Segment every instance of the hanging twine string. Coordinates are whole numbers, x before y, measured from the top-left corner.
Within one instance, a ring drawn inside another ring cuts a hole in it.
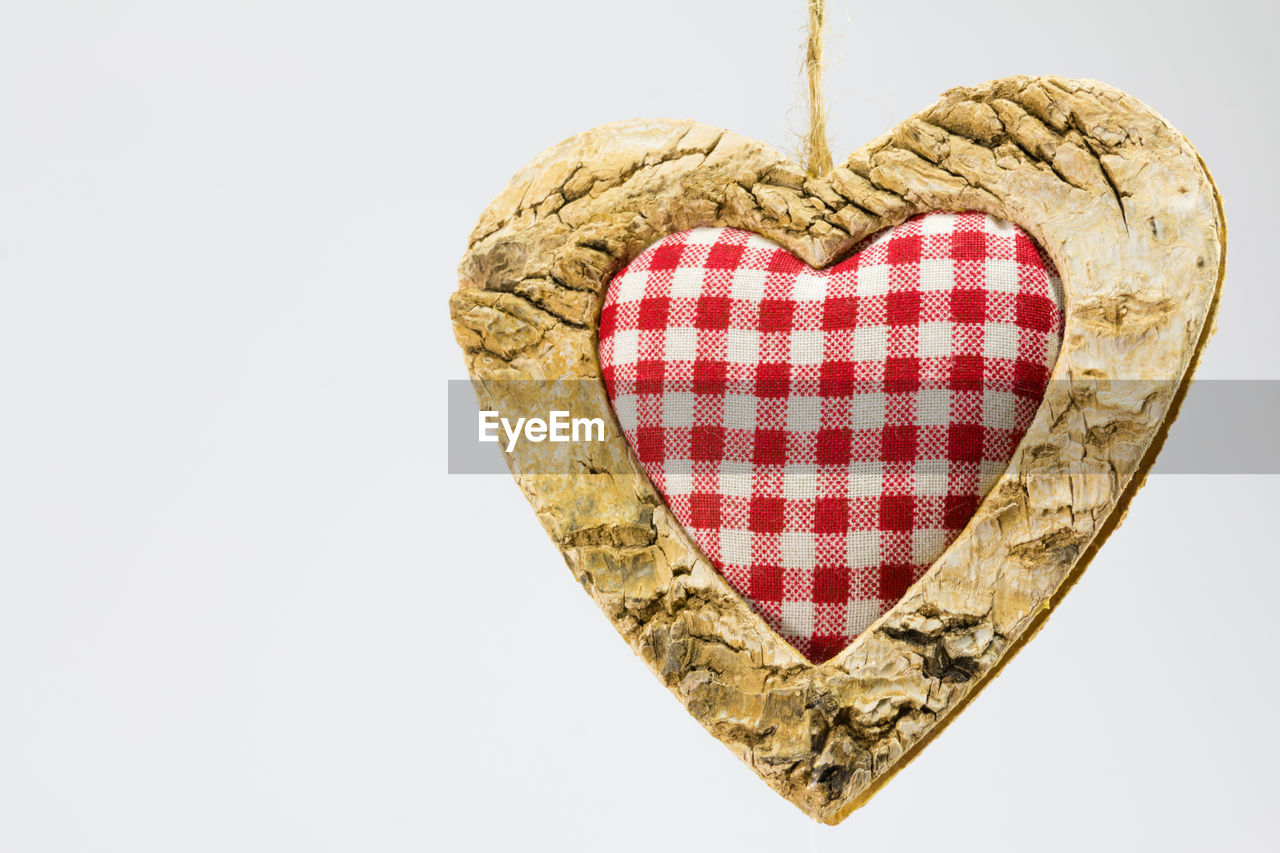
[[[814,177],[819,177],[832,170],[832,159],[827,141],[826,120],[826,109],[822,94],[823,42],[826,21],[825,0],[808,0],[808,37],[805,63],[807,75],[809,112],[809,129],[804,144],[807,162],[807,172]]]

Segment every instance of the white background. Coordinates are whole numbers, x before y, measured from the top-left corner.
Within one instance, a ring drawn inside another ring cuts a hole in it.
[[[702,731],[627,649],[577,586],[509,479],[445,475],[444,380],[466,375],[447,322],[446,301],[471,223],[516,169],[557,140],[600,123],[633,116],[697,118],[790,149],[803,120],[798,81],[804,2],[279,2],[4,2],[0,20],[0,850],[49,851],[793,850],[879,850],[942,844],[949,850],[1271,849],[1277,749],[1275,478],[1157,476],[1045,630],[946,733],[861,811],[835,829],[812,824]],[[836,159],[955,86],[1019,72],[1103,78],[1154,105],[1201,149],[1226,197],[1232,244],[1220,327],[1200,370],[1206,378],[1280,378],[1274,330],[1280,311],[1273,267],[1276,196],[1275,13],[1261,3],[833,3],[828,87]]]

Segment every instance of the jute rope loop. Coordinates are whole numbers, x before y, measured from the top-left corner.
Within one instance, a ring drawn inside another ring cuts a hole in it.
[[[808,0],[808,37],[805,63],[807,75],[809,112],[809,127],[807,137],[804,142],[808,173],[813,177],[819,177],[831,171],[833,163],[826,136],[826,110],[822,92],[823,40],[826,23],[825,0]]]

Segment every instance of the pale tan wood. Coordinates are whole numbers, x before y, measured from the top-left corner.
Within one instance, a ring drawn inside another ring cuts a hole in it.
[[[549,446],[524,443],[510,460],[517,480],[574,573],[631,646],[694,716],[781,794],[816,819],[835,824],[862,803],[942,727],[1035,631],[1118,519],[1152,462],[1207,333],[1224,267],[1225,227],[1218,194],[1190,143],[1143,103],[1097,81],[1018,77],[953,90],[818,180],[768,146],[691,121],[628,121],[591,130],[548,150],[519,173],[480,218],[460,267],[461,288],[450,299],[456,335],[481,398],[506,412],[544,412],[546,400],[524,398],[521,383],[492,383],[504,378],[597,380],[588,413],[614,419],[598,375],[595,330],[600,301],[611,276],[642,249],[669,233],[700,225],[727,225],[762,233],[815,266],[827,265],[867,235],[929,210],[981,210],[1021,226],[1044,247],[1062,274],[1068,309],[1064,341],[1049,391],[1007,470],[956,540],[899,603],[836,658],[815,667],[774,634],[702,556],[645,477],[623,439],[574,446],[580,477],[529,473]],[[547,660],[548,691],[586,690],[556,663]]]

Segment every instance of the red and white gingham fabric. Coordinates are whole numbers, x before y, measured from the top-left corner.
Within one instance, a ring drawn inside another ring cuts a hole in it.
[[[982,213],[923,214],[868,240],[848,260],[817,271],[765,238],[732,228],[699,228],[671,235],[643,251],[609,286],[599,325],[599,349],[604,379],[620,423],[642,466],[704,554],[777,632],[813,662],[828,660],[892,606],[941,554],[1000,475],[1037,409],[1059,348],[1064,313],[1057,273],[1024,231]]]

